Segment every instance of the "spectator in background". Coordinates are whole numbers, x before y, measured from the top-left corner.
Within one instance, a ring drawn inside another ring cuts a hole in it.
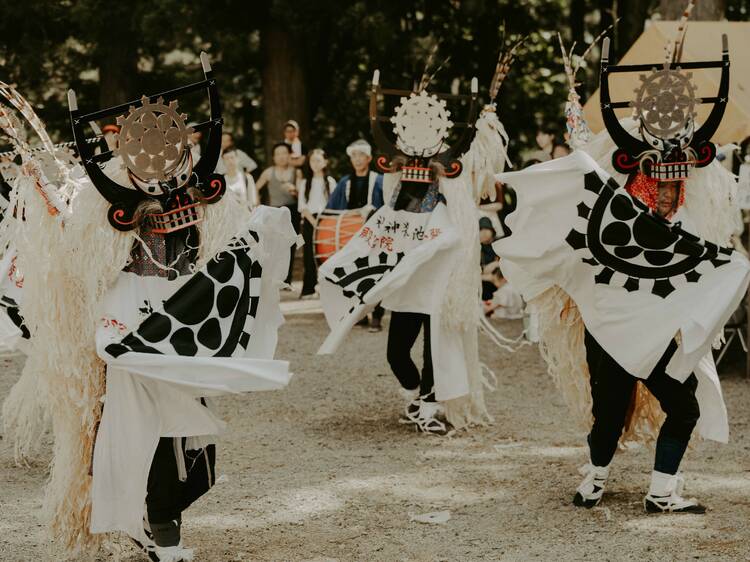
[[[538,130],[535,138],[538,148],[539,149],[527,155],[527,160],[537,160],[541,162],[547,161],[552,158],[552,152],[555,142],[555,133],[553,129],[549,127],[540,127]]]
[[[252,175],[239,167],[238,154],[238,150],[230,148],[224,152],[222,157],[226,170],[224,174],[227,187],[227,192],[232,195],[237,203],[250,209],[254,208],[259,204],[255,181]]]
[[[571,150],[567,144],[559,144],[555,142],[552,149],[551,154],[551,158],[554,159],[565,157],[571,154]]]
[[[308,155],[306,163],[303,167],[303,179],[299,180],[298,193],[298,210],[302,218],[302,231],[304,242],[304,270],[303,285],[300,297],[304,298],[315,295],[317,280],[317,268],[315,259],[314,236],[314,230],[318,216],[326,207],[329,196],[336,186],[335,179],[328,174],[328,158],[322,149],[312,149]]]
[[[289,120],[284,124],[283,135],[284,137],[283,142],[289,146],[291,151],[291,164],[296,167],[300,168],[304,165],[306,158],[306,150],[300,139],[300,127],[296,120]]]
[[[480,255],[482,290],[482,302],[485,315],[495,318],[514,319],[519,319],[523,317],[524,302],[521,297],[505,279],[501,267],[501,261],[492,248],[492,244],[496,238],[496,233],[489,218],[483,217],[479,219],[480,237],[480,245],[481,251]]]
[[[346,152],[349,157],[354,173],[344,176],[338,183],[334,191],[329,198],[327,208],[338,210],[356,210],[366,216],[371,214],[383,205],[383,176],[370,170],[370,165],[372,158],[372,152],[371,145],[366,141],[362,139],[353,142],[347,147]],[[358,325],[369,326],[369,332],[380,332],[382,328],[382,320],[385,310],[378,304],[372,312],[372,321],[365,317]]]
[[[370,214],[383,205],[383,176],[369,169],[372,158],[371,146],[367,141],[360,139],[350,144],[346,149],[346,153],[350,160],[354,173],[342,177],[329,199],[327,207],[331,209],[342,210],[359,210],[365,214]]]
[[[508,185],[499,181],[495,181],[495,200],[484,198],[480,200],[479,207],[480,215],[489,218],[493,229],[495,238],[502,238],[510,235],[512,233],[506,223],[507,216],[515,210],[517,203],[515,191]]]
[[[292,224],[296,232],[299,233],[300,219],[297,200],[298,196],[297,184],[300,174],[299,170],[292,166],[290,161],[291,153],[288,144],[281,142],[273,146],[273,165],[263,171],[256,185],[258,200],[262,200],[261,191],[266,190],[268,205],[275,207],[287,207],[291,214]],[[296,249],[296,244],[291,247],[291,256],[286,283],[290,284],[292,280],[293,262]]]
[[[216,168],[216,173],[222,174],[226,174],[226,167],[223,158],[224,153],[229,150],[232,150],[236,152],[237,163],[240,169],[247,173],[253,173],[258,167],[257,163],[243,151],[236,147],[233,134],[229,132],[223,132],[221,140],[221,157]]]

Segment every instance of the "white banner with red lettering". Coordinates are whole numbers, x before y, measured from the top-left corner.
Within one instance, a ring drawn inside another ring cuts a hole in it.
[[[431,337],[436,396],[439,401],[454,399],[469,394],[468,375],[463,350],[455,343],[461,340],[442,325],[440,313],[452,267],[457,263],[459,249],[459,233],[451,222],[446,205],[440,202],[432,212],[419,213],[396,211],[387,205],[378,210],[344,248],[326,261],[319,269],[319,288],[322,306],[331,331],[319,350],[319,354],[334,353],[353,326],[378,304],[391,311],[422,313],[431,315]]]
[[[431,212],[421,213],[395,210],[387,205],[378,210],[346,245],[319,268],[319,288],[322,306],[331,332],[319,350],[319,354],[334,353],[350,329],[379,303],[389,310],[433,314],[439,311],[450,270],[449,252],[458,244],[458,236],[450,221],[445,204],[441,203]]]

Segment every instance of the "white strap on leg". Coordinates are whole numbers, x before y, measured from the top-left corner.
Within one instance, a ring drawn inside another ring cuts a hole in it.
[[[657,505],[664,512],[684,511],[685,509],[699,505],[697,498],[692,498],[686,499],[682,497],[685,486],[685,482],[684,478],[681,474],[671,475],[653,471],[650,489],[646,499]]]
[[[579,473],[585,477],[577,489],[584,499],[591,500],[598,499],[602,497],[604,489],[609,473],[609,467],[600,467],[588,463],[579,468]]]

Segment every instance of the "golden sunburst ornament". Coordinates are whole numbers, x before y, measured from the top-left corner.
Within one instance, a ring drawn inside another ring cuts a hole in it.
[[[117,147],[114,152],[121,157],[128,170],[139,179],[145,181],[153,180],[164,181],[168,180],[181,163],[188,145],[188,137],[194,130],[186,124],[186,115],[177,112],[178,102],[173,100],[167,106],[160,96],[155,103],[149,103],[148,97],[144,96],[140,108],[131,107],[127,116],[118,117],[117,122],[121,129],[117,137]]]
[[[423,90],[418,94],[413,93],[407,98],[402,96],[400,105],[395,108],[395,114],[391,119],[397,139],[397,147],[406,154],[417,156],[429,157],[438,154],[454,123],[450,119],[450,112],[446,108],[446,102]]]
[[[685,129],[690,121],[696,117],[696,105],[701,101],[695,96],[697,88],[692,82],[692,73],[685,73],[677,69],[654,69],[649,75],[640,75],[641,85],[635,90],[636,99],[630,104],[643,125],[651,134],[661,138],[668,138]]]

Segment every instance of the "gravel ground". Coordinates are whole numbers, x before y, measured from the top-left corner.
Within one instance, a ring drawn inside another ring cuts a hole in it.
[[[495,424],[450,438],[419,435],[396,422],[401,405],[396,382],[385,362],[386,333],[370,334],[358,327],[349,338],[346,350],[334,356],[314,356],[327,330],[321,313],[290,314],[280,333],[278,357],[289,359],[296,375],[287,390],[223,398],[218,404],[231,429],[220,441],[217,471],[227,477],[184,514],[184,541],[196,549],[196,561],[321,561],[640,560],[750,560],[750,417],[750,382],[731,372],[722,378],[733,427],[729,446],[700,441],[688,454],[683,466],[691,495],[699,496],[712,509],[704,516],[646,516],[640,504],[648,482],[652,454],[647,448],[618,452],[603,505],[590,511],[574,509],[570,501],[580,478],[576,469],[586,461],[585,432],[573,425],[544,368],[536,348],[528,345],[513,355],[491,347],[485,340],[482,358],[498,374],[497,390],[487,398]],[[54,560],[38,519],[49,456],[42,455],[30,468],[16,468],[6,446],[0,450],[0,561]],[[19,373],[23,358],[0,360],[0,398],[4,398]],[[447,510],[451,519],[442,525],[413,522],[409,516]],[[505,334],[519,333],[519,322],[500,323]],[[133,562],[143,558],[129,551],[122,559]]]

